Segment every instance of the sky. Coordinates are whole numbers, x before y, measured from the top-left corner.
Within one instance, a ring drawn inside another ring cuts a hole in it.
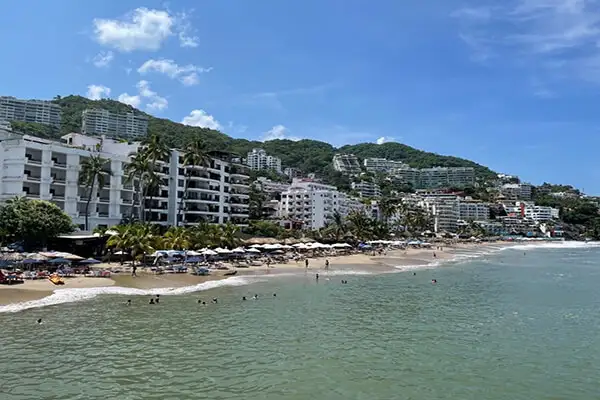
[[[234,137],[258,140],[311,138],[338,146],[363,142],[400,142],[423,150],[470,159],[503,173],[514,174],[534,184],[546,182],[571,184],[590,194],[600,194],[600,170],[597,163],[600,140],[600,114],[597,109],[600,98],[600,0],[302,0],[218,0],[140,1],[20,0],[0,4],[0,94],[24,98],[50,99],[57,95],[79,94],[93,99],[110,98],[129,103],[153,115],[192,125],[218,129]]]

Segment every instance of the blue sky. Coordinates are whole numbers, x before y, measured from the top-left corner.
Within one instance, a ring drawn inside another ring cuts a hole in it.
[[[600,142],[598,105],[600,84],[600,6],[596,0],[509,0],[498,1],[456,0],[373,0],[306,0],[297,2],[274,0],[190,0],[159,2],[56,0],[52,1],[20,0],[2,5],[0,15],[1,93],[24,98],[51,98],[59,93],[120,99],[158,116],[192,124],[217,128],[233,136],[260,140],[285,137],[324,140],[337,146],[362,142],[397,141],[425,150],[472,159],[500,172],[515,174],[538,184],[544,181],[573,184],[591,194],[600,194],[600,173],[596,160]]]

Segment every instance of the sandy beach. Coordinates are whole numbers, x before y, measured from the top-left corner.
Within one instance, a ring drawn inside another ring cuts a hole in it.
[[[55,290],[60,289],[116,286],[140,289],[149,289],[190,286],[209,281],[228,278],[223,274],[228,271],[214,271],[208,276],[195,276],[188,273],[168,274],[162,274],[158,275],[140,268],[137,277],[132,277],[128,271],[117,263],[112,264],[102,264],[102,268],[125,270],[125,272],[115,273],[109,278],[75,277],[64,279],[65,285],[56,286],[46,279],[25,281],[25,283],[17,285],[0,285],[0,305],[40,299],[49,295]],[[375,273],[389,272],[399,267],[424,266],[435,262],[442,264],[453,259],[457,250],[462,252],[477,251],[490,244],[479,244],[475,243],[446,246],[441,250],[435,247],[427,249],[390,250],[382,254],[368,253],[308,258],[310,271],[316,272],[325,269],[325,259],[329,261],[330,270],[345,271],[361,271]],[[253,275],[302,272],[306,270],[304,261],[291,261],[284,264],[272,264],[268,267],[264,265],[237,269],[239,275]],[[507,243],[496,243],[493,245],[504,245]]]

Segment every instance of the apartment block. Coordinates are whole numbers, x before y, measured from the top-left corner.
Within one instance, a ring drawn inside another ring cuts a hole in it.
[[[31,100],[23,100],[8,96],[0,96],[0,121],[16,121],[37,123],[51,126],[59,128],[61,123],[61,110],[60,106],[49,101]]]
[[[348,196],[343,193],[339,192],[335,186],[328,185],[307,180],[295,179],[289,189],[281,194],[281,198],[279,216],[285,220],[289,221],[293,226],[300,226],[306,229],[318,229],[323,227],[332,221],[335,213],[337,212],[341,215],[346,216],[355,211],[360,211],[364,208],[361,202]]]
[[[424,205],[433,219],[434,231],[437,233],[445,231],[450,232],[455,232],[458,227],[458,222],[460,214],[460,205],[458,197],[454,196],[455,197],[441,198],[425,198]]]
[[[290,180],[295,178],[299,178],[302,177],[302,171],[296,168],[286,167],[283,172]]]
[[[506,184],[502,185],[501,189],[501,193],[504,198],[509,201],[524,200],[531,200],[533,187],[531,184],[523,183],[517,184]]]
[[[381,197],[381,190],[379,185],[373,182],[367,181],[362,181],[358,182],[352,182],[351,187],[354,190],[358,192],[361,198],[372,198]]]
[[[140,200],[133,182],[128,181],[125,171],[130,159],[129,155],[138,149],[139,143],[123,143],[107,138],[98,138],[77,134],[63,135],[64,142],[57,142],[0,130],[0,160],[2,164],[2,172],[0,176],[0,200],[5,200],[18,196],[51,201],[63,210],[83,229],[86,203],[90,194],[87,188],[79,184],[80,165],[92,155],[98,155],[107,160],[105,168],[105,185],[93,189],[89,210],[89,230],[99,226],[107,227],[118,224],[122,219],[139,215]],[[179,213],[185,185],[184,166],[180,164],[181,154],[176,150],[172,150],[170,159],[156,163],[157,172],[162,179],[156,191],[150,194],[143,205],[146,221],[173,226],[179,217],[180,222],[191,225],[201,222],[247,224],[248,219],[249,187],[246,168],[231,162],[229,154],[211,153],[211,162],[209,168],[197,168],[193,172],[184,209]]]
[[[277,182],[269,179],[265,177],[258,177],[254,184],[255,187],[264,192],[270,194],[277,194],[285,191],[290,188],[290,184],[283,182]]]
[[[361,171],[361,167],[357,157],[352,154],[335,154],[333,158],[333,166],[336,171],[346,174],[359,174]]]
[[[264,149],[258,149],[256,148],[247,154],[246,163],[252,170],[272,170],[278,173],[282,173],[282,163],[280,158],[268,155]]]
[[[389,160],[384,158],[364,158],[363,162],[365,169],[369,172],[377,172],[388,173],[395,169],[402,168],[406,165],[400,161]]]
[[[467,221],[485,221],[489,220],[490,216],[490,208],[488,204],[480,202],[475,201],[463,200],[459,200],[459,219]]]
[[[473,186],[475,182],[475,175],[474,168],[470,167],[439,167],[420,169],[412,168],[405,166],[403,167],[394,169],[392,173],[402,182],[411,185],[416,189],[430,189],[450,187],[466,187]]]
[[[82,125],[81,130],[83,134],[93,136],[104,136],[112,138],[138,139],[147,135],[148,127],[148,117],[139,114],[129,113],[122,114],[116,113],[103,109],[87,109],[82,112]]]

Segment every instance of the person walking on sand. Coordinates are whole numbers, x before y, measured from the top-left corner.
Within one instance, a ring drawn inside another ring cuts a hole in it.
[[[134,265],[132,268],[132,275],[130,276],[134,277],[137,277],[136,270],[137,272],[137,266]]]
[[[307,257],[305,260],[305,269],[308,269],[309,265],[309,261]]]
[[[329,261],[327,258],[325,261],[325,270],[327,271],[329,268]]]

